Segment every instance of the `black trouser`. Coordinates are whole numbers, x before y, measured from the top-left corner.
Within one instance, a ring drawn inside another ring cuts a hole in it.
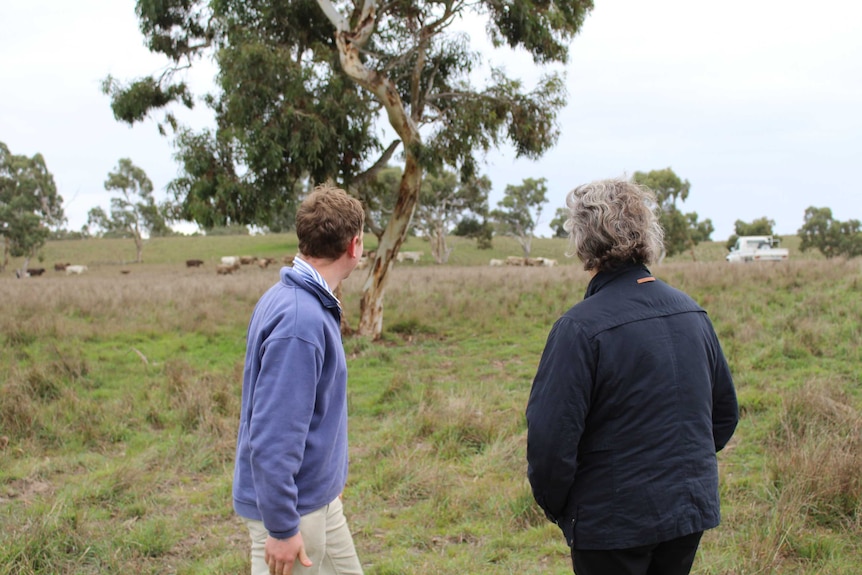
[[[655,544],[620,550],[580,550],[572,549],[573,568],[576,575],[689,575],[698,546],[703,532],[698,532],[683,537]]]

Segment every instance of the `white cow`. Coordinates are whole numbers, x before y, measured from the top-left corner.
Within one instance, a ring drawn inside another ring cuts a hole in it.
[[[396,256],[397,262],[402,262],[408,260],[414,263],[418,262],[422,256],[422,252],[408,251],[403,252],[399,252]]]
[[[87,271],[88,269],[86,265],[68,265],[65,269],[66,275],[80,275]]]
[[[221,259],[221,264],[227,266],[232,266],[240,264],[240,258],[237,256],[222,256]]]
[[[543,257],[538,257],[540,258],[535,258],[536,262],[536,265],[543,267],[552,267],[557,265],[557,260]]]
[[[489,264],[491,266],[503,266],[505,262],[501,259],[490,259]]]

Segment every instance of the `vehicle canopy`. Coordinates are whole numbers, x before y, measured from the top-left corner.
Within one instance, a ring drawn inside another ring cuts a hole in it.
[[[738,238],[735,245],[732,249],[746,251],[772,248],[778,246],[779,240],[775,239],[771,236],[743,236]]]

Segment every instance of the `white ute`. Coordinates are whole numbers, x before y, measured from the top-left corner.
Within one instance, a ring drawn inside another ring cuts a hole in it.
[[[729,262],[786,261],[789,259],[789,250],[777,247],[781,241],[770,236],[743,236],[738,238],[734,247],[730,248],[730,253],[727,254],[726,259]]]

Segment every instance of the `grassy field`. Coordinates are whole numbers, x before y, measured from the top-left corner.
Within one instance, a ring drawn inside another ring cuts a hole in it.
[[[153,238],[144,248],[144,264],[135,264],[132,240],[92,240],[49,243],[44,250],[44,276],[17,281],[13,260],[0,282],[0,575],[132,573],[232,574],[248,572],[248,535],[231,510],[230,494],[246,324],[255,301],[277,279],[277,269],[246,266],[232,276],[216,276],[214,267],[219,255],[284,256],[297,251],[294,236]],[[561,535],[534,506],[525,477],[525,402],[551,322],[584,295],[588,275],[566,256],[564,240],[534,240],[533,255],[559,259],[556,268],[491,268],[487,260],[521,254],[513,240],[497,239],[493,250],[478,251],[472,242],[456,241],[450,265],[433,265],[424,242],[412,238],[404,249],[425,251],[422,263],[396,265],[386,296],[384,334],[379,342],[345,338],[350,374],[351,473],[344,502],[366,574],[571,574],[570,561]],[[705,535],[693,572],[700,575],[806,574],[858,575],[862,554],[862,263],[799,254],[794,237],[784,240],[792,258],[788,264],[726,265],[722,243],[707,244],[653,267],[654,274],[689,293],[711,313],[738,386],[742,418],[737,434],[719,458],[722,477],[723,525]],[[356,324],[362,275],[356,273],[343,286],[347,321]],[[89,265],[88,274],[67,277],[51,268],[58,261]],[[185,268],[190,257],[206,261],[202,268]]]

